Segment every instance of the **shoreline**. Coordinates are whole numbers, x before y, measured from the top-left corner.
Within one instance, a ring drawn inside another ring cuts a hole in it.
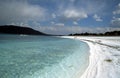
[[[82,76],[77,77],[79,76],[76,77],[81,78],[120,78],[120,60],[119,62],[120,58],[120,43],[119,45],[120,41],[119,42],[120,38],[120,37],[116,37],[116,39],[113,37],[89,37],[73,36],[64,36],[61,38],[65,38],[76,39],[87,43],[90,48],[89,64],[85,71],[82,75]]]

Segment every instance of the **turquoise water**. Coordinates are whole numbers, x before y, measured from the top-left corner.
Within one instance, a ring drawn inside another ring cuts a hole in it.
[[[0,78],[74,78],[74,77],[78,71],[82,71],[80,72],[83,73],[88,65],[89,48],[87,44],[83,42],[76,40],[59,38],[55,37],[45,36],[29,36],[11,35],[0,35]]]

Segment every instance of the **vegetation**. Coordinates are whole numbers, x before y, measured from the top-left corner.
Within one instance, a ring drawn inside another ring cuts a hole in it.
[[[111,59],[107,59],[104,61],[111,62],[113,61]]]
[[[120,31],[110,31],[112,32],[99,33],[86,33],[88,32],[82,33],[70,34],[68,35],[71,36],[120,36]]]

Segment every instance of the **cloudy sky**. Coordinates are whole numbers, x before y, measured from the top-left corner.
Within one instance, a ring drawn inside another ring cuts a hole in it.
[[[12,25],[27,26],[38,30],[46,33],[55,34],[68,34],[72,33],[91,32],[98,32],[96,33],[102,32],[116,30],[120,30],[120,0],[0,0],[0,25]]]

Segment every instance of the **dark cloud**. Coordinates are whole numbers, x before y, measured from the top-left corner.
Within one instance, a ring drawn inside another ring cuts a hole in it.
[[[36,20],[37,21],[45,19],[45,15],[47,12],[46,13],[47,10],[43,8],[38,5],[32,5],[28,3],[24,2],[16,2],[18,1],[10,2],[6,1],[8,2],[1,1],[3,2],[0,2],[0,23],[8,23],[6,24],[14,22],[15,23],[22,22],[35,21]]]

